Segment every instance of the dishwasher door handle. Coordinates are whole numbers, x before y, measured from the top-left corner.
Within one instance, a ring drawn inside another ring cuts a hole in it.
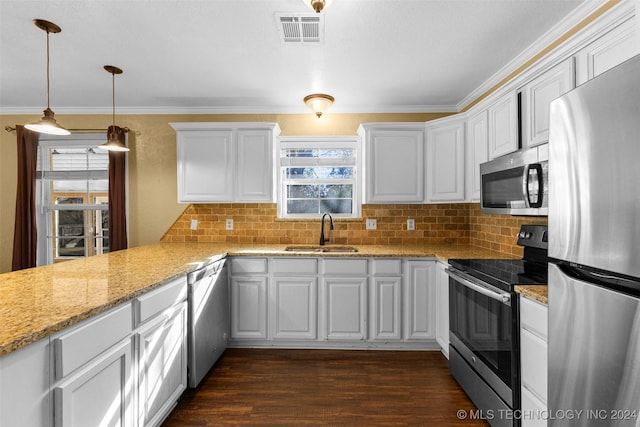
[[[511,295],[508,293],[495,291],[481,284],[476,283],[465,277],[459,272],[448,267],[445,271],[451,278],[468,288],[483,295],[507,305],[510,305],[511,299]]]

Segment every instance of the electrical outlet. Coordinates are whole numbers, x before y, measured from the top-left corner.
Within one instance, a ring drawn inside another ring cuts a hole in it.
[[[198,228],[198,221],[197,219],[193,219],[191,220],[190,229],[193,230],[197,230]]]
[[[416,230],[415,229],[415,220],[413,219],[407,219],[407,230],[412,231]]]
[[[226,219],[226,230],[233,230],[234,228],[234,220],[232,219]]]
[[[369,230],[376,230],[377,228],[377,220],[375,219],[367,219],[366,222],[366,229]]]

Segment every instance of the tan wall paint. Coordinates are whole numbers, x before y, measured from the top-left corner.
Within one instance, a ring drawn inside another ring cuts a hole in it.
[[[129,139],[130,151],[128,156],[129,166],[129,242],[132,247],[159,242],[165,233],[189,205],[177,203],[176,156],[176,134],[168,123],[175,122],[278,122],[282,136],[295,136],[356,135],[359,124],[369,122],[426,122],[452,113],[371,114],[327,114],[319,120],[312,113],[304,114],[190,115],[119,115],[116,120],[118,125],[132,129]],[[11,265],[15,208],[17,165],[16,134],[4,131],[4,127],[27,123],[38,119],[38,115],[0,115],[0,273],[10,271]],[[111,115],[56,115],[57,122],[70,129],[105,129],[111,122]]]

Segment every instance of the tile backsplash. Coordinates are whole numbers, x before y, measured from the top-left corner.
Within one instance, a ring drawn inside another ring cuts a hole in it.
[[[398,204],[362,205],[362,219],[336,219],[331,243],[356,245],[361,244],[383,245],[388,244],[402,245],[441,244],[469,244],[506,253],[521,255],[522,251],[516,244],[516,234],[521,224],[526,223],[546,224],[547,217],[514,217],[506,215],[482,215],[478,203],[454,203],[450,204]],[[276,244],[318,244],[320,229],[320,219],[277,219],[277,205],[261,203],[222,203],[218,204],[190,204],[162,238],[162,242],[198,242]],[[365,226],[365,219],[377,219],[377,230],[367,230]],[[234,230],[225,230],[226,219],[234,219]],[[407,219],[415,219],[415,230],[407,230]],[[191,229],[192,220],[197,220],[198,224],[196,231]]]

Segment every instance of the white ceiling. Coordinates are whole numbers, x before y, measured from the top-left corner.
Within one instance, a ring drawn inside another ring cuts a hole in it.
[[[497,79],[517,56],[542,37],[560,29],[603,1],[585,0],[336,0],[321,13],[324,21],[324,41],[320,43],[290,44],[282,43],[276,13],[314,14],[301,0],[0,0],[0,112],[4,114],[39,114],[46,106],[46,35],[31,22],[36,17],[61,25],[62,33],[50,35],[51,61],[51,108],[57,113],[111,113],[111,75],[102,68],[108,64],[122,68],[124,73],[116,77],[116,113],[306,113],[302,98],[309,93],[324,92],[336,97],[335,112],[408,112],[455,111],[480,93],[485,82]]]

